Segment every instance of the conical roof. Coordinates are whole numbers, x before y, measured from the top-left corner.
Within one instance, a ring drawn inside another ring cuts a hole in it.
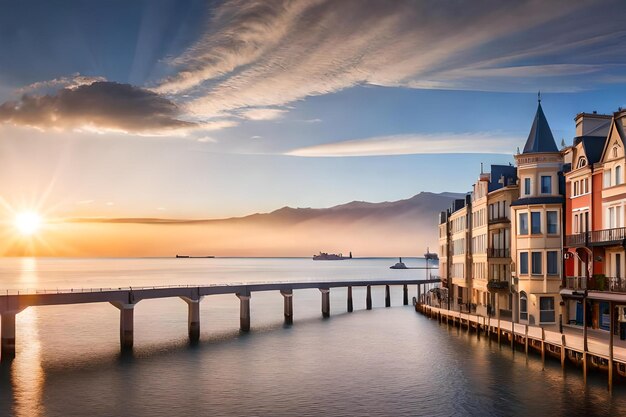
[[[537,110],[528,138],[524,147],[523,154],[531,153],[552,152],[558,152],[558,149],[547,121],[542,109],[540,102],[539,101]]]

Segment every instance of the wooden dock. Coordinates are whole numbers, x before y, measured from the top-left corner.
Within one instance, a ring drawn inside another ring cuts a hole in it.
[[[438,320],[441,324],[463,328],[476,333],[477,337],[484,336],[509,345],[514,350],[522,348],[527,356],[531,350],[540,353],[543,365],[547,356],[560,360],[563,369],[567,361],[582,368],[585,384],[589,369],[596,369],[608,372],[608,389],[612,390],[615,371],[621,376],[626,378],[626,344],[615,345],[613,333],[609,332],[608,342],[599,337],[589,337],[585,339],[582,329],[576,329],[569,327],[565,327],[562,334],[557,328],[546,328],[538,326],[516,323],[506,320],[439,308],[425,304],[415,303],[415,310],[430,318]]]

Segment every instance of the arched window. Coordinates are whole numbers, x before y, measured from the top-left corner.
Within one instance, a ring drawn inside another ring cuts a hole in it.
[[[613,153],[613,158],[617,158],[618,154],[617,146],[615,146],[614,148],[613,146],[612,155]]]
[[[520,320],[528,320],[528,308],[527,301],[528,299],[526,293],[522,291],[520,294]]]
[[[619,165],[615,167],[615,185],[618,185],[622,183],[622,172],[621,174],[622,169],[620,165]]]
[[[587,165],[587,162],[585,158],[584,157],[580,157],[578,161],[577,168],[579,168],[583,167]]]

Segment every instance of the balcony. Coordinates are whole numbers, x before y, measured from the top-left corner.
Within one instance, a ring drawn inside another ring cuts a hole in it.
[[[598,291],[626,293],[626,278],[620,277],[608,277],[601,275],[595,275],[597,276],[586,278],[588,277],[566,277],[566,288],[572,290],[581,290]]]
[[[622,227],[618,228],[607,229],[589,232],[590,236],[589,241],[592,246],[596,246],[621,245],[626,237],[626,227]]]
[[[487,283],[487,287],[489,291],[496,291],[494,292],[503,291],[508,291],[509,289],[509,282],[505,280],[498,280],[492,279]]]
[[[599,246],[622,245],[626,236],[626,227],[621,227],[581,233],[573,235],[567,235],[565,241],[565,247],[575,248],[573,247],[595,246]]]
[[[510,219],[508,217],[504,216],[500,217],[494,218],[489,218],[488,223],[489,225],[501,223],[510,223]]]
[[[487,257],[490,258],[510,258],[510,249],[506,248],[487,248]]]
[[[573,235],[567,235],[565,241],[565,247],[573,248],[578,247],[583,247],[588,246],[590,232],[584,232],[586,233],[581,233]]]

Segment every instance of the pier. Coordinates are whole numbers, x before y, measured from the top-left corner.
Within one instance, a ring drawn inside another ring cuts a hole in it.
[[[321,315],[326,318],[330,316],[330,290],[338,288],[347,288],[347,312],[353,312],[352,287],[367,287],[365,309],[371,310],[372,306],[371,286],[385,286],[385,307],[391,307],[390,286],[403,286],[403,305],[408,305],[408,286],[417,286],[417,294],[423,293],[426,286],[439,283],[439,279],[427,280],[382,280],[360,281],[297,282],[233,284],[198,286],[177,286],[126,288],[107,288],[52,290],[40,290],[7,292],[0,296],[0,346],[0,360],[5,361],[15,357],[16,347],[16,315],[28,307],[93,303],[109,303],[118,309],[120,316],[120,346],[122,351],[132,350],[134,340],[134,307],[142,300],[178,297],[186,303],[188,308],[188,334],[191,343],[198,343],[200,335],[200,304],[203,298],[210,295],[233,294],[240,300],[240,330],[246,332],[251,329],[251,316],[250,301],[254,292],[269,291],[278,291],[284,298],[284,320],[286,324],[293,324],[293,296],[295,290],[308,289],[319,289],[321,297]]]
[[[438,320],[442,325],[455,327],[475,332],[478,338],[482,335],[490,339],[495,339],[499,344],[506,343],[514,351],[521,348],[527,356],[530,349],[541,355],[541,359],[544,364],[547,356],[560,360],[563,370],[567,361],[582,368],[585,383],[590,368],[608,372],[608,377],[607,389],[612,390],[615,371],[619,376],[626,377],[626,344],[614,344],[613,329],[613,324],[607,337],[608,341],[598,335],[589,338],[586,331],[565,326],[561,329],[556,326],[545,327],[516,323],[496,317],[485,317],[480,315],[461,312],[415,302],[415,309],[430,318]]]

